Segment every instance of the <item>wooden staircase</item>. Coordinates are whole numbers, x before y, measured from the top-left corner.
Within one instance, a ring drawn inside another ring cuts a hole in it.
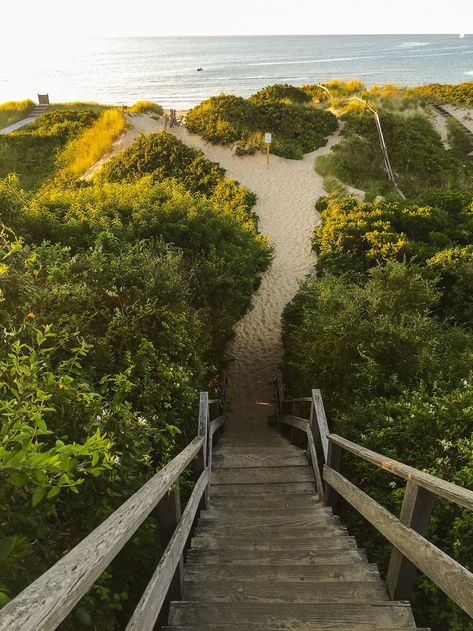
[[[184,568],[183,599],[171,604],[167,631],[185,631],[322,630],[404,631],[417,628],[408,602],[392,602],[376,566],[368,563],[366,556],[332,512],[320,502],[315,492],[314,476],[305,452],[274,431],[268,429],[245,440],[237,434],[227,434],[219,442],[213,454],[210,509],[201,512]]]

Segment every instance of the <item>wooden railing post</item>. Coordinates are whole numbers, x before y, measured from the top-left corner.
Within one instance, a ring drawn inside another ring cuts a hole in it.
[[[328,442],[327,466],[338,473],[340,470],[342,448],[331,441]],[[333,513],[337,514],[340,504],[341,497],[326,481],[325,483],[324,492],[326,505],[332,508]]]
[[[421,535],[426,535],[432,510],[436,499],[434,494],[418,486],[415,482],[408,480],[405,491],[400,517],[401,523],[411,528]],[[394,547],[391,556],[386,581],[389,593],[393,600],[408,600],[410,596],[417,570],[415,566]]]
[[[164,550],[170,541],[181,518],[181,506],[179,481],[171,491],[164,496],[159,503],[157,509],[157,515],[159,526],[159,530],[161,549]],[[166,622],[168,614],[169,604],[172,600],[179,600],[182,598],[184,573],[184,558],[181,556],[167,594],[166,599],[160,613],[158,621],[163,624]]]
[[[327,420],[323,403],[321,392],[319,389],[312,389],[312,405],[313,409],[312,420],[312,427],[313,435],[315,436],[314,428],[318,431],[324,456],[325,462],[328,463],[328,457],[329,445],[328,441],[329,431]]]
[[[203,438],[203,446],[196,459],[194,471],[196,482],[207,466],[208,446],[209,420],[209,401],[208,392],[201,392],[200,395],[199,414],[198,431],[198,436]],[[200,509],[209,509],[209,499],[206,491],[199,506]]]

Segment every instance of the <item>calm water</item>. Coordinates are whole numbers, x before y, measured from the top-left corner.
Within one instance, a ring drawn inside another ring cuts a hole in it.
[[[295,84],[322,82],[331,78],[361,78],[368,84],[392,82],[403,86],[433,82],[456,83],[473,80],[473,36],[443,35],[359,36],[316,36],[125,38],[99,39],[57,47],[37,47],[22,59],[0,55],[0,102],[11,99],[34,98],[37,92],[49,92],[52,100],[94,100],[113,103],[128,104],[143,98],[155,100],[166,107],[185,108],[196,104],[206,97],[224,92],[246,96],[271,83],[284,82]]]

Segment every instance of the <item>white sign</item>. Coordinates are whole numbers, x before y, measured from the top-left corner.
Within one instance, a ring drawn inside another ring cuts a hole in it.
[[[272,140],[272,134],[267,132],[266,134],[265,132],[265,143],[267,144],[271,144]]]

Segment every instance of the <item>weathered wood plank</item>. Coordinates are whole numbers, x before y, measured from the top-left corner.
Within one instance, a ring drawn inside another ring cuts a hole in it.
[[[209,432],[210,436],[213,436],[216,431],[224,424],[225,420],[225,417],[226,416],[222,415],[217,418],[213,420],[210,424],[209,428]]]
[[[313,481],[313,474],[308,464],[304,466],[269,467],[223,468],[215,469],[212,473],[212,483],[214,487],[218,485],[266,483],[303,482],[309,482]]]
[[[198,436],[182,452],[145,484],[106,520],[60,560],[0,611],[0,631],[53,631],[62,621],[103,572],[112,560],[139,527],[169,489],[202,448],[204,439]]]
[[[293,415],[281,415],[280,422],[300,430],[304,432],[308,432],[309,427],[309,423],[307,419],[300,418]]]
[[[384,456],[334,434],[329,434],[330,442],[335,444],[365,460],[374,464],[381,468],[407,480],[411,480],[420,486],[430,491],[439,496],[454,502],[469,509],[473,510],[473,491],[461,487],[431,475],[399,462],[386,456]]]
[[[325,461],[326,463],[328,460],[328,442],[329,430],[321,393],[320,389],[312,389],[312,400],[315,413],[315,417],[324,455]],[[311,430],[314,431],[314,425]]]
[[[315,445],[312,433],[309,429],[307,434],[308,442],[308,451],[310,455],[310,461],[314,476],[319,497],[322,502],[324,502],[324,492],[322,480],[319,466],[316,451]]]
[[[345,500],[359,512],[405,556],[429,578],[458,605],[473,617],[473,574],[420,535],[406,526],[369,496],[359,489],[340,474],[325,466],[324,471],[324,478]]]
[[[406,487],[399,521],[423,536],[427,534],[430,518],[435,502],[436,496],[429,491],[419,487],[414,481],[408,480]],[[409,600],[417,570],[415,566],[394,547],[391,555],[386,580],[388,590],[393,600]]]
[[[201,499],[209,482],[209,473],[207,468],[201,475],[195,486],[177,527],[163,554],[153,575],[127,626],[125,631],[152,631],[159,614],[177,567],[180,561]]]

